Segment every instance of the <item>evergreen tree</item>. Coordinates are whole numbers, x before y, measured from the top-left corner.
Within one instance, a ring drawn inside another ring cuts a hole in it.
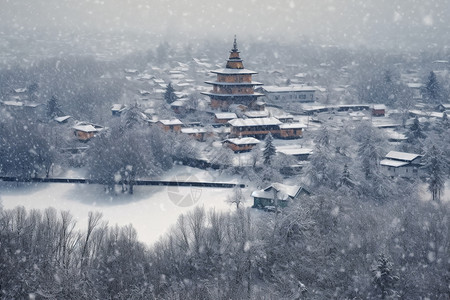
[[[431,71],[429,77],[428,75],[428,80],[424,88],[424,93],[427,100],[431,102],[438,102],[441,100],[442,92],[441,87],[437,79],[436,74],[432,71]]]
[[[439,201],[442,192],[444,187],[445,181],[445,170],[447,163],[446,159],[444,156],[434,144],[425,156],[428,178],[428,190],[431,192],[433,201]]]
[[[418,139],[422,139],[426,137],[426,136],[423,131],[422,126],[417,116],[416,116],[412,125],[411,126],[407,135],[408,135],[408,142],[413,143],[417,141]]]
[[[61,112],[59,103],[58,99],[54,96],[53,95],[49,101],[48,99],[47,106],[47,117],[51,119],[52,119],[58,116],[60,113]]]
[[[380,292],[379,298],[384,299],[389,296],[395,296],[396,293],[394,289],[395,283],[399,280],[398,276],[395,276],[392,269],[392,264],[384,254],[380,254],[375,266],[372,270],[373,274],[373,281],[375,285],[376,290]]]
[[[267,165],[271,165],[272,161],[272,157],[276,154],[276,149],[274,145],[273,144],[273,138],[270,132],[269,132],[266,137],[265,140],[265,146],[263,152],[264,164]]]
[[[450,124],[447,113],[445,112],[443,112],[442,123],[444,127],[444,128],[448,128]]]
[[[170,104],[177,100],[177,95],[176,97],[175,91],[171,83],[170,82],[167,86],[164,96],[165,101],[169,104]]]

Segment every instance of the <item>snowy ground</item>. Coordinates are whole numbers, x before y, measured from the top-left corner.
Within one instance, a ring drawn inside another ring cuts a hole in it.
[[[219,211],[229,211],[235,208],[225,202],[232,189],[186,187],[137,186],[133,195],[123,194],[119,192],[115,195],[106,194],[102,186],[98,185],[68,184],[46,184],[0,183],[0,200],[6,210],[21,205],[28,209],[44,209],[48,207],[53,207],[58,210],[68,210],[76,219],[80,228],[85,228],[89,211],[97,211],[103,213],[103,220],[111,224],[125,225],[132,224],[137,231],[140,240],[150,245],[159,239],[176,221],[180,214],[189,212],[196,206],[203,206],[207,209],[215,209]],[[230,182],[238,182],[238,178],[218,174],[216,171],[212,172],[181,166],[177,166],[160,179],[165,180],[176,180]],[[250,194],[253,188],[247,188],[242,191],[247,199],[246,205],[251,206]],[[76,176],[73,172],[67,173]]]

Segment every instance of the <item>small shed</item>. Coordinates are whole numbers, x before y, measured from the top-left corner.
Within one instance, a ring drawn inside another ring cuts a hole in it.
[[[281,207],[287,207],[289,202],[294,200],[299,199],[300,196],[305,194],[308,195],[311,193],[301,186],[293,185],[287,185],[279,183],[272,183],[271,185],[261,190],[253,191],[251,195],[254,199],[254,203],[252,207],[257,208],[263,209],[269,206]]]
[[[374,104],[372,110],[372,115],[375,116],[385,116],[386,110],[386,106],[383,104]]]

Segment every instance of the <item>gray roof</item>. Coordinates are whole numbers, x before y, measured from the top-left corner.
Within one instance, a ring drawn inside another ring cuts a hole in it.
[[[235,127],[242,127],[263,126],[271,126],[283,124],[279,120],[273,117],[269,117],[267,118],[259,118],[239,119],[235,119],[228,121],[228,123]]]
[[[400,152],[395,151],[391,151],[384,157],[387,159],[392,159],[397,160],[406,161],[410,162],[417,158],[422,157],[422,155],[412,153]]]

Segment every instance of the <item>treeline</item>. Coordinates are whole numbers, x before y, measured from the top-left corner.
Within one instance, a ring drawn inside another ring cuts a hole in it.
[[[107,225],[98,213],[90,213],[85,230],[76,230],[76,220],[67,212],[26,210],[22,207],[0,211],[0,294],[3,299],[280,299],[448,299],[450,292],[448,285],[450,273],[450,235],[449,204],[419,201],[414,188],[403,197],[381,205],[360,198],[349,189],[342,187],[336,191],[324,190],[314,196],[305,198],[279,214],[261,212],[250,209],[240,209],[230,214],[196,208],[190,213],[180,216],[177,223],[167,235],[149,249],[139,242],[135,231],[131,226],[121,227]]]

